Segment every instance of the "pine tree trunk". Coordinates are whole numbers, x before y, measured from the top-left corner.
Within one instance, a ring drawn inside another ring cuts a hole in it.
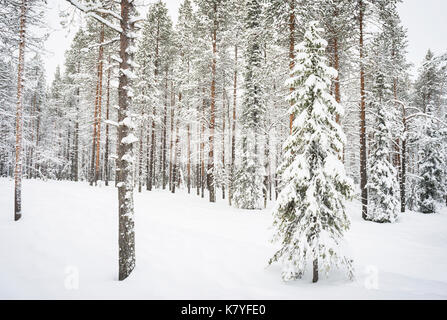
[[[14,216],[14,220],[17,221],[21,218],[22,214],[21,207],[21,196],[22,176],[23,172],[22,167],[22,153],[23,139],[22,135],[23,117],[22,113],[23,111],[23,97],[24,81],[23,77],[25,64],[24,58],[25,44],[25,30],[27,7],[27,0],[22,0],[21,4],[20,25],[19,37],[20,37],[19,47],[18,66],[17,91],[16,120],[16,134],[15,157],[15,169],[14,173],[15,181],[15,197]]]
[[[289,69],[291,75],[294,68],[295,64],[295,0],[289,0],[290,2],[289,26]],[[292,113],[289,120],[290,133],[292,133],[292,127],[294,118]],[[294,90],[294,88],[291,86],[289,90],[291,94]]]
[[[155,126],[156,110],[156,106],[154,103],[153,108],[153,115],[151,129],[151,137],[150,154],[148,168],[147,184],[146,184],[148,192],[152,190],[155,173],[155,151],[156,145]],[[155,68],[154,72],[155,86],[157,89],[159,70],[159,51],[160,29],[160,23],[161,22],[157,21],[157,28],[155,48]],[[147,147],[149,148],[149,144]]]
[[[151,130],[151,143],[150,150],[149,169],[149,173],[147,181],[147,190],[152,191],[154,175],[155,163],[155,152],[156,144],[155,127],[156,107],[154,103],[153,108],[153,116]]]
[[[165,104],[163,120],[163,126],[162,147],[161,163],[162,173],[162,186],[163,190],[166,189],[167,180],[166,167],[166,156],[167,134],[167,119],[168,97],[168,70],[166,67],[165,76]]]
[[[266,174],[264,178],[264,208],[268,207],[267,206],[268,196],[269,183],[270,177],[270,163],[269,156],[270,158],[269,151],[269,147],[270,149],[269,142],[269,136],[268,132],[266,133],[265,142],[264,154],[265,160],[264,158],[265,164],[265,170]]]
[[[187,184],[188,194],[190,194],[191,190],[191,133],[190,126],[191,128],[190,122],[188,122],[187,127]]]
[[[402,119],[404,131],[403,133],[404,139],[402,139],[402,145],[401,150],[402,154],[401,171],[400,188],[401,206],[401,211],[403,214],[406,210],[406,186],[407,164],[407,144],[405,136],[406,136],[407,129],[406,116],[405,107],[406,106],[402,105]]]
[[[119,281],[123,280],[127,278],[135,267],[135,244],[134,221],[133,188],[133,164],[129,162],[133,155],[133,145],[122,143],[123,139],[133,132],[132,127],[124,125],[123,120],[131,117],[130,107],[131,105],[131,98],[128,94],[128,88],[132,84],[126,73],[120,72],[119,80],[118,95],[119,108],[118,113],[118,152],[118,157],[117,159],[119,170],[118,196],[119,202],[118,206],[119,210]],[[120,23],[122,30],[120,34],[120,70],[132,70],[132,66],[128,63],[134,58],[132,52],[129,48],[134,45],[134,40],[128,36],[134,33],[134,23],[131,16],[135,11],[134,2],[131,0],[121,0],[121,19]]]
[[[222,151],[222,169],[224,173],[226,168],[225,163],[225,137],[226,117],[226,110],[225,105],[226,97],[225,84],[222,89],[223,90],[222,105],[222,136],[221,134],[222,139],[221,143]],[[225,199],[225,179],[222,179],[222,199]]]
[[[406,164],[407,159],[406,150],[406,141],[404,138],[402,141],[402,156],[401,173],[400,186],[401,206],[401,211],[403,214],[406,210],[406,188],[405,190],[406,184]]]
[[[105,153],[104,157],[105,175],[105,185],[108,186],[109,184],[110,177],[109,158],[109,125],[110,124],[106,123],[106,132]],[[106,91],[107,89],[106,98],[106,120],[108,121],[110,118],[109,112],[110,108],[110,91],[111,69],[111,58],[109,54],[108,60],[107,81],[107,86]]]
[[[316,258],[315,260],[314,258],[313,265],[313,278],[312,282],[314,283],[318,282],[319,278],[318,269],[318,258]]]
[[[32,108],[30,118],[31,125],[30,123],[31,131],[31,144],[29,148],[28,161],[28,165],[27,163],[28,168],[28,172],[27,176],[32,179],[34,175],[33,169],[34,155],[35,143],[34,145],[35,124],[36,113],[37,103],[36,95],[34,92]]]
[[[97,71],[97,80],[95,98],[94,114],[93,125],[92,148],[91,161],[91,165],[90,172],[91,170],[90,184],[92,186],[94,182],[96,183],[96,157],[97,147],[96,149],[97,142],[98,132],[97,134],[98,128],[98,113],[99,101],[101,98],[100,93],[100,89],[102,82],[102,72],[101,67],[103,47],[100,45],[99,49]],[[100,44],[104,42],[104,31],[103,26],[101,26],[100,37],[99,42]]]
[[[36,152],[38,155],[38,151],[40,139],[40,131],[41,113],[41,109],[39,105],[37,107],[37,115],[36,128],[36,132],[35,139],[36,141],[35,146]],[[40,174],[40,164],[35,162],[35,172]]]
[[[360,39],[359,43],[360,57],[360,92],[361,96],[360,109],[360,183],[362,206],[362,215],[363,219],[367,220],[368,193],[367,186],[367,169],[366,136],[366,121],[365,88],[365,78],[363,60],[364,43],[363,36],[364,36],[363,31],[364,24],[363,20],[364,16],[364,5],[362,0],[359,0],[359,17]]]
[[[176,135],[174,147],[174,160],[173,164],[172,183],[172,187],[171,192],[174,193],[175,193],[176,184],[178,172],[178,165],[179,145],[179,139],[180,141],[179,134],[179,121],[177,120],[176,126],[176,130],[175,135]]]
[[[101,126],[102,108],[102,99],[103,77],[103,55],[104,49],[103,45],[100,45],[99,51],[99,79],[98,102],[98,112],[97,125],[96,148],[95,174],[95,185],[99,178],[99,171],[100,149]],[[101,28],[100,44],[104,43],[104,25],[102,25]]]
[[[200,184],[201,174],[200,166],[201,160],[201,121],[199,113],[199,108],[197,108],[197,126],[196,130],[197,138],[197,145],[196,166],[196,192],[198,197],[200,194],[201,182]]]
[[[201,197],[204,198],[204,189],[205,171],[204,154],[204,150],[205,142],[204,144],[205,136],[205,125],[204,121],[205,117],[205,101],[203,97],[202,102],[202,114],[201,125],[200,146],[200,152],[201,172],[201,177],[200,181],[201,189]]]
[[[143,124],[141,124],[140,128],[139,147],[139,152],[138,158],[139,156],[138,163],[138,192],[141,193],[142,191],[142,177],[143,157]],[[142,116],[143,118],[143,113]]]
[[[235,47],[235,64],[234,68],[233,91],[233,107],[232,118],[232,122],[231,153],[230,176],[231,181],[230,182],[229,194],[228,198],[230,207],[232,204],[232,198],[234,185],[235,163],[235,157],[236,135],[236,118],[237,96],[237,77],[238,49],[237,44]]]
[[[174,136],[174,110],[175,106],[174,97],[173,83],[171,80],[171,97],[170,110],[171,108],[170,115],[170,140],[169,161],[169,190],[172,190],[172,187],[175,182],[173,179],[173,152],[174,152],[173,148],[174,140],[173,142]]]
[[[209,135],[209,150],[207,180],[207,184],[209,191],[209,202],[216,202],[215,192],[214,173],[214,141],[215,119],[215,108],[216,92],[216,66],[217,62],[216,58],[217,52],[217,2],[214,2],[213,10],[214,22],[212,36],[212,50],[213,50],[211,82],[211,100],[210,105],[211,107],[210,112]]]
[[[339,70],[340,72],[339,59],[338,39],[335,37],[333,40],[334,60],[334,68],[337,72],[337,76],[334,81],[335,100],[339,103],[341,103],[341,98],[340,81]],[[340,123],[340,117],[338,113],[336,116],[336,121],[339,125]]]

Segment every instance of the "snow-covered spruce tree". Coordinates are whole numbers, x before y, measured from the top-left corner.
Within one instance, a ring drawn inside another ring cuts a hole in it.
[[[428,118],[424,120],[423,130],[422,132],[423,136],[420,142],[421,148],[419,152],[420,159],[419,164],[419,171],[420,179],[418,182],[418,189],[417,200],[418,210],[423,213],[428,214],[436,212],[436,202],[441,201],[445,193],[445,186],[444,182],[445,178],[445,171],[444,173],[445,164],[442,146],[442,134],[433,119]]]
[[[427,214],[436,212],[436,202],[441,200],[444,194],[444,159],[442,149],[442,142],[444,131],[440,128],[439,123],[435,118],[438,115],[436,111],[441,103],[442,97],[442,93],[440,89],[442,86],[442,82],[439,62],[429,49],[421,68],[419,76],[415,84],[415,106],[420,109],[422,117],[418,119],[419,124],[415,139],[417,141],[419,157],[418,156],[419,177],[416,188],[416,203],[419,211]]]
[[[247,4],[246,28],[247,32],[246,65],[244,84],[244,91],[241,120],[242,126],[241,135],[242,159],[239,170],[236,173],[233,192],[233,202],[236,207],[244,209],[259,209],[263,208],[263,181],[264,171],[263,164],[259,157],[261,141],[259,141],[261,136],[259,129],[265,113],[265,106],[262,101],[261,68],[261,64],[262,56],[260,43],[261,29],[260,19],[261,15],[261,8],[258,0],[249,0]]]
[[[369,180],[367,185],[369,197],[367,219],[368,220],[380,223],[393,222],[397,220],[399,190],[397,175],[397,170],[389,159],[390,151],[390,144],[392,140],[391,132],[392,116],[390,113],[393,110],[391,106],[387,104],[386,96],[391,97],[391,90],[385,81],[385,76],[379,69],[374,78],[375,83],[372,92],[372,97],[371,108],[375,114],[374,137],[371,147],[370,154],[370,164],[368,175]]]
[[[327,43],[320,35],[323,30],[318,27],[318,23],[314,21],[309,23],[303,42],[298,47],[296,55],[296,64],[287,85],[291,85],[296,89],[288,96],[291,103],[290,113],[294,118],[291,134],[283,145],[284,157],[279,170],[282,180],[282,189],[273,213],[276,232],[274,240],[281,242],[281,249],[277,251],[269,263],[278,261],[283,264],[282,279],[288,281],[303,277],[309,259],[313,264],[313,282],[318,282],[320,269],[327,274],[332,266],[346,266],[349,278],[353,277],[352,260],[344,255],[342,251],[343,234],[350,227],[350,221],[345,211],[345,201],[352,196],[352,186],[350,180],[346,177],[343,165],[340,158],[345,136],[340,126],[336,122],[336,116],[342,114],[343,109],[329,93],[332,79],[336,76],[336,71],[327,65],[325,54]]]

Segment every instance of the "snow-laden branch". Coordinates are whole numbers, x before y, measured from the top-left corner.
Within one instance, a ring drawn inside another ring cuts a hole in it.
[[[421,113],[416,113],[408,116],[407,115],[406,120],[409,120],[415,117],[422,117],[431,118],[431,119],[436,121],[441,124],[446,126],[447,128],[447,123],[429,114],[424,113],[420,112]]]
[[[88,49],[95,48],[102,46],[105,46],[111,44],[120,40],[120,38],[118,37],[116,38],[114,38],[109,40],[102,43],[95,44],[88,46]]]
[[[122,28],[119,26],[115,25],[109,21],[103,18],[100,14],[107,14],[112,15],[112,16],[121,20],[121,16],[119,16],[115,13],[113,11],[104,9],[96,6],[88,6],[78,2],[77,0],[65,0],[67,1],[75,7],[86,14],[86,15],[91,17],[107,26],[108,27],[119,33],[123,32]]]

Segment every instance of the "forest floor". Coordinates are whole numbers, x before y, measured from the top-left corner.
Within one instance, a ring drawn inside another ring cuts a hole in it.
[[[117,193],[114,187],[91,187],[86,183],[27,180],[23,182],[23,218],[18,222],[13,222],[13,180],[0,178],[0,299],[272,299],[447,299],[447,210],[431,215],[408,213],[401,215],[398,223],[382,225],[363,221],[360,215],[360,204],[355,201],[349,204],[349,213],[352,219],[352,227],[346,236],[356,268],[356,279],[348,282],[341,271],[333,271],[328,278],[322,276],[320,282],[312,285],[310,271],[302,279],[287,283],[281,282],[279,265],[266,266],[277,246],[269,242],[272,235],[271,203],[267,210],[253,212],[231,208],[223,199],[214,204],[193,194],[189,195],[183,190],[175,194],[163,191],[135,193],[136,218],[136,269],[124,283],[117,281],[118,220],[117,215]]]

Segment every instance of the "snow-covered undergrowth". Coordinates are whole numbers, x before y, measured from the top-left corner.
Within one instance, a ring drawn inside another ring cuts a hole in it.
[[[231,208],[222,199],[212,205],[194,194],[188,195],[182,190],[175,194],[164,191],[136,193],[136,269],[125,282],[117,282],[118,256],[118,240],[117,193],[114,187],[91,187],[84,183],[26,180],[23,186],[23,219],[13,223],[13,181],[0,178],[0,298],[7,299],[82,299],[289,299],[447,299],[447,213],[445,209],[439,214],[428,215],[409,213],[400,216],[397,224],[377,224],[361,220],[360,205],[355,202],[347,206],[353,224],[347,236],[356,269],[356,281],[346,281],[343,273],[332,273],[329,278],[323,276],[317,284],[312,284],[310,271],[300,280],[288,283],[281,282],[279,265],[267,266],[267,262],[277,247],[269,242],[272,234],[271,208],[263,211],[248,211]]]

